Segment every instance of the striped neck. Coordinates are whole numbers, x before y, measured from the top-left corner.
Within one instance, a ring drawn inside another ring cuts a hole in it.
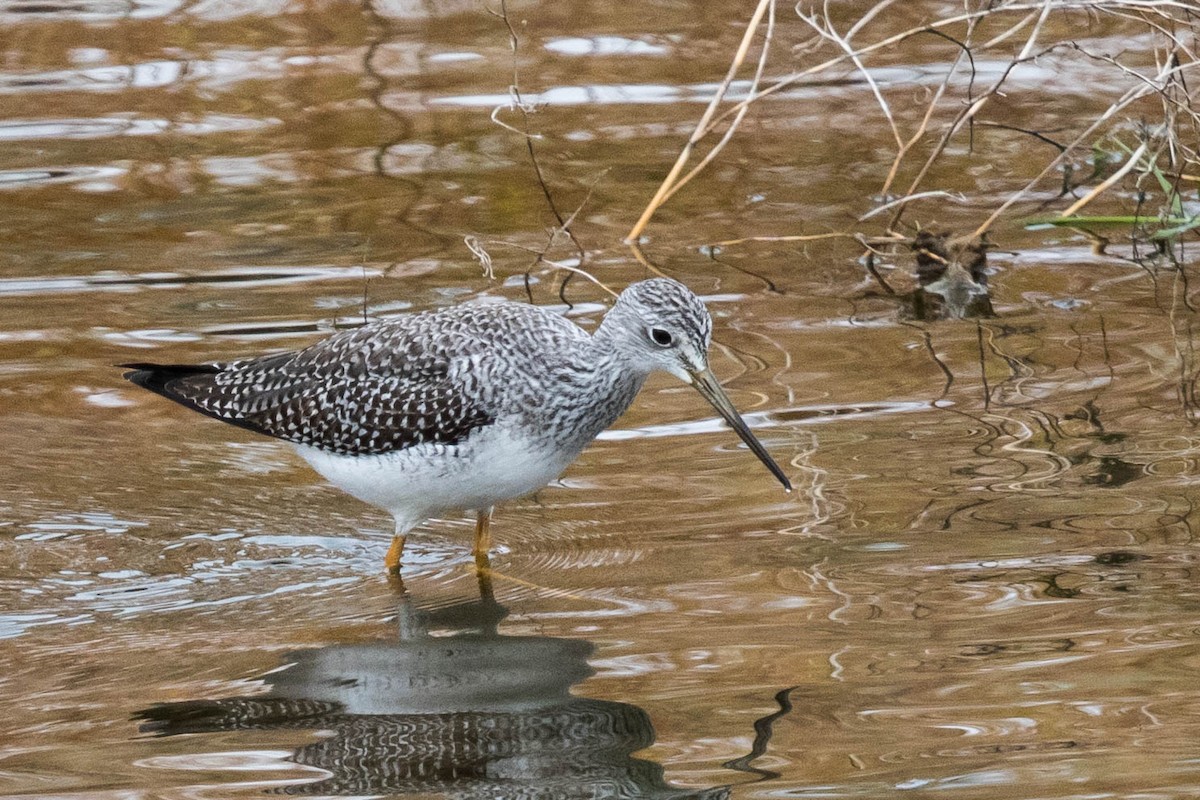
[[[629,407],[642,387],[648,373],[635,367],[625,350],[603,325],[591,337],[580,338],[571,355],[554,369],[553,384],[537,398],[537,418],[542,428],[542,432],[573,458],[598,435],[613,424]]]

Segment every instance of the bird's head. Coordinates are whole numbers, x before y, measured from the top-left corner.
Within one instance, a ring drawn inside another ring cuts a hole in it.
[[[671,279],[657,278],[632,284],[622,292],[601,326],[601,335],[611,340],[630,368],[644,374],[657,371],[668,372],[694,387],[720,414],[779,481],[790,491],[790,482],[738,413],[709,368],[708,353],[712,336],[712,319],[702,301],[684,285]]]
[[[633,369],[646,374],[657,371],[667,372],[691,384],[690,374],[708,369],[707,355],[712,335],[712,320],[702,301],[684,285],[674,280],[660,278],[636,282],[623,291],[602,325],[612,336],[615,344]]]

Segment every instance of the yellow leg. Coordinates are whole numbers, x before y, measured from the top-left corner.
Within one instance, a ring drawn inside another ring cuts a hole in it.
[[[492,513],[492,507],[478,512],[473,552],[476,564],[481,569],[489,569],[490,565],[488,556],[491,546],[490,522]]]
[[[389,575],[399,575],[400,571],[402,554],[406,539],[401,533],[394,536],[385,557],[385,566],[386,570]]]

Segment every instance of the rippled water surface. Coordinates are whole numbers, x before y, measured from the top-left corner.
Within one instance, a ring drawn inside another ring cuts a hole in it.
[[[345,3],[283,0],[0,1],[0,795],[75,798],[421,795],[432,797],[1180,797],[1200,795],[1200,593],[1197,589],[1196,293],[1192,250],[1177,265],[1139,266],[1121,248],[1096,256],[1078,233],[999,227],[990,261],[994,319],[917,322],[876,289],[846,238],[706,247],[717,240],[849,230],[872,205],[895,146],[860,74],[824,76],[759,103],[720,160],[658,213],[643,245],[650,259],[705,297],[716,320],[715,372],[798,487],[786,496],[690,388],[656,377],[630,412],[553,486],[498,510],[491,584],[471,570],[469,519],[431,522],[412,535],[403,592],[380,574],[391,520],[324,485],[286,446],[196,416],[123,383],[115,362],[200,362],[298,346],[369,317],[487,297],[532,298],[593,327],[606,296],[578,278],[559,297],[560,275],[535,262],[538,251],[575,265],[576,247],[547,237],[555,224],[509,101],[513,64],[506,27],[475,1]],[[560,214],[571,215],[587,268],[615,287],[647,275],[621,241],[657,187],[724,73],[750,9],[714,2],[562,3],[510,4],[536,158]],[[974,149],[952,149],[936,182],[971,199],[920,206],[922,224],[966,231],[1037,171],[1019,134],[980,127]],[[1088,76],[1044,60],[1017,75],[996,116],[1018,126],[1038,103],[1065,119],[1098,110]],[[930,92],[954,46],[927,40],[893,52],[879,82]],[[1095,46],[1125,47],[1115,21],[1079,19]],[[463,241],[473,235],[494,257],[495,279],[486,278]],[[780,9],[780,40],[799,41],[799,25]],[[880,24],[910,27],[925,1]],[[1003,65],[981,63],[976,80],[993,81]],[[885,264],[900,281],[909,263]]]

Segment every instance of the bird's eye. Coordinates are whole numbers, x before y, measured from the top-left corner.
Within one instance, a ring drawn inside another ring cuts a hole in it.
[[[658,328],[650,328],[650,335],[653,341],[660,346],[665,347],[670,347],[673,343],[673,337],[668,331]]]

